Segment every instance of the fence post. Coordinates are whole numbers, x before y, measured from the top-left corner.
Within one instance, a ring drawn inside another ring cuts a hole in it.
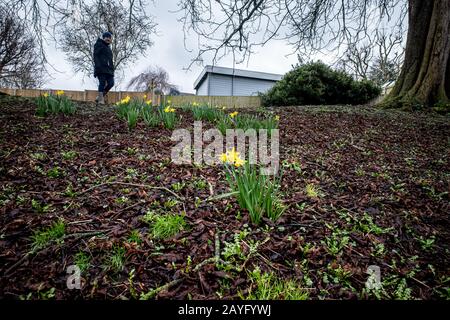
[[[86,102],[87,98],[87,90],[84,90],[83,95],[83,101]]]

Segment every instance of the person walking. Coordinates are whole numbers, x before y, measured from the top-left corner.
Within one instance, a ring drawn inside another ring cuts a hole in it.
[[[110,46],[112,42],[112,35],[109,31],[102,34],[102,38],[98,38],[94,46],[94,77],[98,78],[99,82],[98,91],[98,95],[96,99],[96,104],[105,104],[105,97],[114,84],[114,76],[113,55]]]

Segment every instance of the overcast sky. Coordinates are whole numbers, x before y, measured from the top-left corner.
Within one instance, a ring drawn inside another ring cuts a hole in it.
[[[151,36],[154,42],[154,46],[148,50],[147,54],[131,65],[125,71],[125,83],[133,76],[143,71],[150,65],[158,65],[165,69],[169,74],[171,82],[178,86],[181,91],[195,93],[193,86],[194,82],[202,70],[202,66],[193,65],[189,71],[182,70],[187,67],[194,56],[197,48],[197,37],[193,34],[187,41],[187,46],[194,52],[188,52],[184,46],[184,37],[181,23],[177,21],[181,14],[172,12],[177,10],[177,0],[156,0],[154,4],[150,3],[148,7],[148,12],[155,17],[159,34]],[[252,56],[248,64],[237,64],[235,68],[273,73],[283,74],[291,69],[292,65],[297,63],[297,55],[292,53],[292,48],[282,41],[272,41],[262,48],[257,48],[257,53]],[[65,59],[65,54],[55,48],[55,45],[48,45],[47,50],[48,58],[58,71],[52,71],[53,79],[45,85],[49,88],[71,90],[96,89],[96,79],[92,77],[83,79],[83,75],[74,73],[71,66]],[[220,60],[216,65],[227,67],[233,67],[233,61],[231,56]],[[204,65],[212,63],[211,59],[206,57],[204,61]],[[125,86],[121,85],[112,90],[125,90]]]

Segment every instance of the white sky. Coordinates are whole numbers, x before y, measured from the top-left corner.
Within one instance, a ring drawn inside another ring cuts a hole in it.
[[[167,71],[173,84],[177,85],[181,91],[195,93],[193,86],[194,82],[202,70],[202,66],[193,65],[189,71],[182,70],[187,67],[197,51],[197,37],[194,33],[187,39],[187,46],[193,52],[188,52],[184,46],[184,36],[182,28],[182,23],[177,21],[181,13],[173,13],[177,8],[177,0],[157,1],[148,5],[148,12],[155,17],[159,35],[152,35],[153,47],[148,50],[147,54],[131,65],[125,71],[125,78],[122,84],[118,87],[113,88],[113,90],[126,90],[125,85],[130,78],[145,70],[149,66],[158,65]],[[249,63],[237,64],[235,68],[282,74],[290,70],[297,61],[297,54],[292,54],[292,48],[282,41],[272,41],[262,48],[256,48],[257,53],[251,56]],[[73,90],[96,89],[96,79],[92,76],[88,78],[79,73],[75,74],[71,66],[65,59],[65,54],[57,49],[54,45],[49,45],[46,49],[49,60],[59,72],[50,69],[53,79],[47,83],[44,87],[55,89]],[[233,67],[233,61],[231,55],[217,62],[217,66]],[[204,65],[212,64],[212,60],[204,57]],[[326,61],[326,57],[321,58]]]

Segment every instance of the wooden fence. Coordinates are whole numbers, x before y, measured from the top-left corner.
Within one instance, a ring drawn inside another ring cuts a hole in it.
[[[167,96],[154,95],[153,97],[149,96],[148,99],[152,99],[154,104],[159,104],[161,101],[166,102],[170,99],[172,106],[178,106],[189,103],[207,104],[214,106],[232,108],[257,108],[261,106],[261,98],[257,96],[197,96],[193,95]],[[9,95],[27,97],[37,97],[45,93],[54,94],[59,90],[55,89],[16,89],[0,88],[0,91]],[[74,101],[94,102],[97,95],[97,90],[75,91],[71,90],[64,90],[64,94]],[[132,98],[142,98],[144,94],[143,92],[124,91],[112,91],[108,93],[108,103],[115,103],[128,96]]]
[[[27,97],[37,97],[45,93],[54,94],[59,90],[55,89],[48,89],[50,90],[42,89],[10,89],[0,88],[0,91],[9,95]],[[75,101],[79,101],[94,102],[97,96],[98,92],[95,90],[75,91],[71,90],[64,90],[64,95]],[[124,91],[110,91],[107,96],[108,102],[111,103],[115,103],[128,96],[132,98],[143,98],[144,93],[140,92]],[[159,104],[161,97],[158,95],[154,95],[153,99],[155,104]],[[148,99],[152,99],[149,96]]]
[[[164,97],[162,99],[171,100],[171,104],[175,106],[190,103],[208,104],[212,106],[224,107],[231,108],[257,108],[261,107],[261,98],[257,96],[194,96],[187,96],[180,95],[182,96],[170,96]]]

